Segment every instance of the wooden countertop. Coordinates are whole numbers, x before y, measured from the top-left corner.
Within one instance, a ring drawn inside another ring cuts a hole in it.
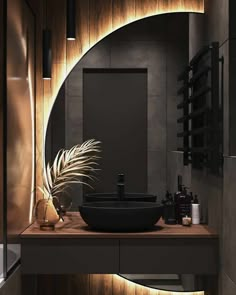
[[[163,220],[160,220],[153,229],[143,232],[102,232],[93,230],[88,227],[82,219],[78,212],[68,212],[64,222],[60,222],[55,226],[55,230],[40,230],[39,226],[36,222],[31,225],[21,234],[21,238],[25,239],[34,238],[61,238],[65,239],[72,238],[96,238],[100,239],[102,238],[111,239],[115,238],[122,239],[139,238],[137,239],[150,238],[154,239],[159,238],[199,238],[203,239],[210,238],[218,238],[218,234],[205,225],[194,225],[187,227],[180,225],[168,225],[164,224]]]

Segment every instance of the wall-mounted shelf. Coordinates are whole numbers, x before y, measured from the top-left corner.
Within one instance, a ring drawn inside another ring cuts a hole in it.
[[[220,101],[219,88],[219,45],[217,41],[207,46],[203,47],[193,58],[188,65],[178,77],[178,81],[182,81],[182,85],[177,93],[182,97],[182,101],[177,105],[177,109],[183,110],[182,116],[178,118],[177,123],[182,125],[182,131],[177,134],[178,138],[183,138],[183,146],[178,149],[184,151],[184,165],[191,163],[194,168],[201,169],[205,167],[209,168],[214,173],[219,174],[222,168],[222,144],[223,140],[222,136],[223,132],[222,124],[223,112],[222,101]]]

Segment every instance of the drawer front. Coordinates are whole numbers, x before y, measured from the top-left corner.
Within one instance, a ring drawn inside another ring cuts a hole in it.
[[[188,239],[180,239],[176,240],[172,239],[154,239],[144,240],[134,239],[132,240],[126,239],[120,241],[120,273],[135,274],[142,274],[146,273],[151,274],[169,274],[173,273],[180,274],[216,274],[218,271],[218,250],[217,239],[204,239],[200,240]]]
[[[60,239],[43,239],[39,240],[35,239],[22,239],[22,253],[21,257],[22,267],[22,272],[26,274],[59,274],[82,273],[119,273],[119,240],[114,240],[104,239],[100,240],[94,239],[81,240],[77,239],[70,239],[66,240]]]

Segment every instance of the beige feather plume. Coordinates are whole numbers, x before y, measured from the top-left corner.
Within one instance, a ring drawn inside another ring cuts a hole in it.
[[[96,155],[101,152],[100,147],[101,142],[92,139],[86,141],[80,145],[74,145],[71,149],[67,150],[61,149],[57,154],[51,167],[50,168],[49,162],[46,167],[43,179],[43,188],[39,187],[39,190],[43,193],[44,197],[48,197],[49,198],[56,195],[64,190],[69,184],[74,183],[79,183],[89,185],[87,182],[81,179],[86,178],[94,181],[95,177],[90,174],[97,170],[95,167],[98,165],[96,161],[100,158]]]

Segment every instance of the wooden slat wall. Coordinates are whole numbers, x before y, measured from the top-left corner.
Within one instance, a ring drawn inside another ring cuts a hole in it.
[[[113,0],[112,20],[113,23],[112,24],[113,30],[115,30],[135,20],[135,0]]]
[[[43,21],[43,1],[29,0],[32,7],[37,15],[37,74],[36,85],[37,93],[36,97],[37,101],[36,108],[36,120],[37,168],[37,178],[36,176],[37,185],[41,185],[44,159],[44,138],[46,134],[47,123],[53,103],[61,86],[67,75],[84,54],[93,46],[103,38],[118,28],[123,26],[133,21],[146,17],[162,13],[179,12],[193,12],[204,13],[204,0],[105,0],[76,0],[76,14],[77,12],[76,37],[76,41],[66,41],[66,0],[61,0],[55,1],[51,0],[47,1],[48,5],[48,27],[52,29],[52,55],[53,59],[52,70],[52,77],[51,81],[42,81],[42,52],[41,52]]]
[[[3,107],[4,100],[4,96],[3,98],[4,92],[4,76],[3,78],[4,72],[4,47],[0,45],[0,243],[2,243],[3,233],[3,196],[4,192],[3,191],[3,184],[4,178],[3,180],[4,175],[3,170],[3,140],[3,111],[4,105]],[[4,5],[3,0],[0,0],[0,44],[4,44],[5,40],[4,36],[4,32],[5,26],[3,14],[4,12],[4,8],[3,10]]]
[[[69,73],[74,64],[74,62],[77,58],[82,56],[83,54],[84,53],[88,51],[90,47],[89,32],[89,0],[85,0],[81,1],[77,1],[76,6],[76,40],[74,41],[66,41],[66,52],[67,54],[66,59],[67,69],[67,73]]]
[[[36,17],[36,76],[36,105],[35,107],[36,111],[35,115],[36,121],[36,142],[35,140],[36,148],[35,160],[36,162],[36,183],[42,183],[43,167],[44,155],[43,147],[44,137],[44,85],[42,77],[42,38],[43,16],[43,1],[34,0],[30,0],[29,3],[35,13]]]
[[[92,46],[95,44],[105,36],[111,32],[112,32],[112,0],[90,0],[90,15],[89,19],[90,37],[90,46]]]
[[[49,295],[53,294],[62,295],[117,295],[180,295],[180,292],[172,292],[164,291],[153,289],[139,285],[122,278],[117,275],[108,274],[104,275],[96,274],[91,275],[87,274],[83,274],[81,275],[68,275],[70,276],[56,275],[50,276],[46,275],[42,275],[38,276],[38,290],[36,295]],[[188,292],[187,295],[204,295],[204,292]]]

